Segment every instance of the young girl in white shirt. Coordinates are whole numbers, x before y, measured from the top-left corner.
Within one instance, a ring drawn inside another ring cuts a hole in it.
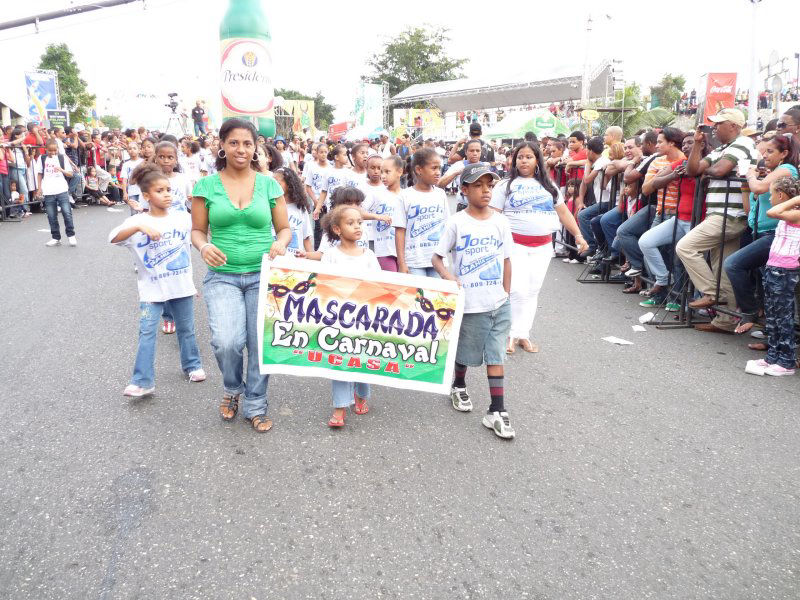
[[[381,269],[373,252],[359,243],[364,233],[361,211],[356,207],[345,205],[339,205],[334,208],[324,217],[322,225],[324,231],[330,240],[339,242],[323,254],[321,262],[345,266],[348,272],[363,274],[366,271]],[[354,413],[360,415],[366,414],[369,410],[367,402],[370,396],[370,384],[348,382],[332,380],[333,412],[328,422],[329,427],[344,427],[347,407],[354,404]]]
[[[287,167],[279,167],[273,172],[273,176],[283,190],[286,201],[287,210],[292,237],[291,241],[286,248],[287,252],[295,255],[300,251],[313,252],[313,227],[311,223],[309,201],[300,178],[293,170]]]
[[[432,265],[432,258],[449,214],[449,208],[445,191],[437,187],[441,174],[441,159],[432,148],[423,148],[414,153],[411,166],[415,182],[413,188],[407,188],[401,192],[402,207],[393,220],[395,227],[395,238],[398,272],[438,278],[438,274]]]
[[[349,164],[348,151],[345,146],[340,144],[334,148],[332,157],[333,163],[333,167],[328,169],[322,181],[322,188],[315,205],[313,216],[314,219],[319,219],[323,212],[323,208],[326,210],[330,209],[330,200],[333,193],[338,187],[351,187],[355,186],[355,180],[351,170],[345,167]]]
[[[169,211],[172,201],[169,181],[160,168],[150,163],[144,163],[135,170],[131,177],[149,204],[149,212],[131,216],[109,234],[109,242],[128,247],[134,255],[137,264],[138,286],[140,306],[139,342],[131,381],[122,393],[127,397],[140,397],[152,394],[155,389],[155,368],[156,334],[162,311],[169,305],[175,320],[180,351],[181,368],[191,382],[200,382],[206,379],[195,338],[193,301],[196,291],[193,281],[190,254],[191,217],[184,211]]]
[[[386,188],[372,208],[373,212],[377,215],[392,218],[401,210],[402,204],[400,197],[401,188],[400,183],[406,162],[396,154],[382,160],[381,167],[381,181]],[[397,255],[395,241],[395,227],[390,223],[376,222],[375,228],[374,251],[383,270],[397,272]]]

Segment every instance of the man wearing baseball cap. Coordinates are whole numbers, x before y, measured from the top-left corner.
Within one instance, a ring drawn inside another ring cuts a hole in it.
[[[464,292],[464,310],[456,353],[454,375],[450,397],[454,409],[460,412],[470,412],[474,408],[466,387],[465,377],[468,366],[479,367],[486,362],[490,396],[490,406],[482,421],[484,426],[492,430],[498,437],[509,439],[515,435],[504,405],[504,374],[505,346],[511,324],[510,294],[512,235],[508,219],[490,207],[493,187],[498,178],[486,163],[471,163],[465,167],[461,175],[461,190],[468,203],[467,208],[451,216],[447,222],[432,259],[433,266],[442,278],[458,282]],[[452,272],[444,266],[443,257],[452,256]]]
[[[739,109],[725,108],[709,118],[714,125],[714,133],[721,145],[703,159],[702,150],[706,143],[705,134],[698,129],[694,136],[695,142],[688,159],[687,172],[689,176],[705,175],[708,179],[705,201],[707,212],[706,219],[691,230],[676,246],[676,252],[683,263],[696,289],[702,293],[702,297],[688,304],[693,309],[702,309],[725,304],[734,309],[735,300],[731,284],[724,270],[721,275],[719,293],[716,288],[716,275],[706,262],[704,253],[710,250],[712,267],[715,271],[720,265],[720,248],[724,258],[739,249],[741,235],[747,227],[747,214],[744,209],[743,195],[750,192],[745,183],[730,178],[743,177],[751,167],[757,164],[755,145],[752,139],[742,134],[746,116]],[[732,317],[718,312],[712,323],[696,325],[695,329],[706,332],[733,333],[736,323]]]
[[[480,161],[492,165],[495,161],[495,156],[494,151],[491,147],[481,140],[482,128],[480,124],[476,122],[472,122],[469,127],[469,139],[475,139],[481,141],[481,156]],[[461,139],[456,145],[453,152],[451,152],[448,162],[452,164],[465,159],[463,155],[463,146],[467,143],[468,139]]]

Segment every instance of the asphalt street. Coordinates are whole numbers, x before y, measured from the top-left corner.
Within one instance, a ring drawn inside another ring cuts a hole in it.
[[[329,431],[330,383],[324,380],[274,376],[268,385],[273,431],[259,436],[240,418],[229,424],[217,417],[222,383],[211,351],[204,302],[195,303],[198,341],[209,380],[192,384],[180,373],[176,337],[159,335],[156,395],[133,402],[120,395],[130,377],[137,340],[138,302],[129,252],[106,243],[107,232],[128,214],[95,207],[75,211],[78,247],[45,248],[47,220],[39,213],[22,223],[0,223],[2,290],[0,384],[3,412],[0,435],[0,597],[15,599],[407,599],[493,598],[566,599],[792,599],[800,597],[800,403],[797,378],[764,378],[744,374],[748,339],[683,330],[632,332],[642,309],[617,286],[578,284],[579,266],[551,262],[533,335],[542,352],[511,357],[506,370],[506,402],[518,437],[510,443],[497,438],[479,422],[489,400],[485,372],[472,368],[467,377],[478,411],[456,414],[445,397],[374,387],[369,415],[349,417],[344,431]],[[621,347],[600,339],[611,334],[635,343]],[[198,287],[207,269],[193,253]]]

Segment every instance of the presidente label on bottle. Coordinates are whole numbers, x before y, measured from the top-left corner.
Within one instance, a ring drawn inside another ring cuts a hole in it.
[[[267,45],[263,40],[247,38],[235,38],[222,40],[221,65],[221,93],[224,107],[235,113],[253,115],[261,115],[273,111],[274,93],[271,77],[271,55]]]

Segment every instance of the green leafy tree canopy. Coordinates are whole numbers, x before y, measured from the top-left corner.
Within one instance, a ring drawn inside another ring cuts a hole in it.
[[[87,90],[87,83],[80,76],[80,71],[75,61],[74,56],[66,44],[49,44],[40,58],[38,68],[43,69],[56,70],[62,107],[70,112],[70,122],[74,123],[86,121],[90,110],[95,100],[95,95],[89,94]]]
[[[445,53],[445,45],[449,40],[447,28],[408,27],[387,43],[382,52],[374,54],[367,63],[372,72],[362,77],[364,81],[371,83],[380,83],[384,81],[388,83],[390,96],[394,96],[411,85],[456,79],[462,76],[461,69],[468,59],[452,58]]]
[[[334,106],[326,102],[324,96],[319,91],[312,97],[295,90],[287,89],[275,89],[275,96],[281,96],[285,99],[290,100],[314,100],[314,110],[315,128],[322,130],[327,130],[328,126],[332,124],[334,119]]]
[[[680,75],[674,75],[669,73],[664,75],[661,81],[658,85],[651,88],[651,92],[654,100],[657,99],[658,105],[669,110],[674,110],[677,102],[680,98],[686,86],[686,80],[684,76]]]
[[[104,125],[110,129],[122,129],[122,122],[119,116],[115,115],[106,115],[98,118]]]

